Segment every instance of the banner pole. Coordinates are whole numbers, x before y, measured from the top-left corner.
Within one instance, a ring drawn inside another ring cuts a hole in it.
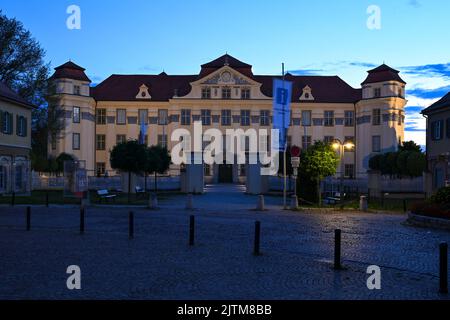
[[[287,207],[287,158],[286,153],[287,133],[285,119],[285,114],[286,112],[285,103],[283,99],[283,113],[282,111],[283,119],[283,136],[284,134],[283,140],[284,144],[283,149],[283,163],[284,161],[283,168],[283,207],[286,211]],[[282,63],[282,75],[283,91],[285,88],[285,74],[284,63]]]

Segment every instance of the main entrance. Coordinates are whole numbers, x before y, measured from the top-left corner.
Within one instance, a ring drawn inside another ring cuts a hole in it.
[[[219,165],[219,183],[233,183],[233,165],[229,164],[221,164],[223,165]]]

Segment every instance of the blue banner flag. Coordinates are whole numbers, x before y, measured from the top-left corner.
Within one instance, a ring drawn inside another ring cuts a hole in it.
[[[273,129],[278,129],[280,133],[280,141],[279,143],[280,151],[285,151],[287,146],[287,131],[290,125],[291,113],[290,106],[292,95],[292,82],[288,81],[284,81],[281,79],[274,79],[273,84]]]
[[[141,121],[139,137],[139,143],[141,144],[145,144],[145,137],[147,134],[148,125],[143,121]]]

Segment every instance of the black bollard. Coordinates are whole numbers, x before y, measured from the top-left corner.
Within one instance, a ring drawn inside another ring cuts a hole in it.
[[[49,194],[47,190],[46,195],[46,206],[48,209],[49,205]]]
[[[341,231],[340,229],[336,229],[335,232],[335,243],[334,262],[334,269],[336,270],[340,270],[341,268]]]
[[[191,215],[190,218],[189,235],[189,244],[190,246],[194,246],[195,234],[195,216]]]
[[[403,199],[403,210],[405,214],[407,211],[407,200],[405,199]]]
[[[131,210],[129,213],[129,238],[132,239],[134,238],[134,214]]]
[[[440,288],[439,292],[443,294],[447,294],[448,292],[448,244],[446,243],[441,243],[440,246]]]
[[[11,206],[14,206],[15,204],[15,192],[12,192],[11,202]]]
[[[83,206],[80,210],[80,234],[84,234],[85,230],[85,209]]]
[[[255,224],[255,229],[254,246],[254,255],[256,256],[260,255],[260,239],[261,227],[261,223],[258,221],[256,221]]]
[[[31,207],[28,206],[26,209],[26,230],[29,231],[31,230]]]

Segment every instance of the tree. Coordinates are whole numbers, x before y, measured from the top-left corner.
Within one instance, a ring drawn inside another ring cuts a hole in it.
[[[47,80],[49,76],[50,64],[44,62],[45,52],[37,40],[33,38],[30,32],[24,28],[23,24],[14,18],[11,19],[5,16],[0,9],[0,80],[26,100],[39,108],[32,109],[32,132],[31,136],[32,140],[32,149],[30,157],[32,160],[32,169],[42,171],[48,152],[47,148],[49,136],[57,134],[62,128],[62,124],[53,110],[47,106],[47,100],[50,90],[49,85]]]
[[[64,172],[64,162],[67,161],[74,161],[75,159],[76,158],[72,155],[65,153],[61,153],[56,159],[57,168],[57,172],[59,173]]]
[[[120,171],[128,173],[128,203],[130,203],[131,185],[131,173],[138,174],[146,171],[148,163],[149,152],[147,146],[144,145],[135,140],[131,140],[116,145],[110,152],[110,163],[112,168]]]
[[[306,184],[311,183],[315,183],[316,195],[313,197],[320,206],[321,200],[320,182],[326,177],[336,174],[337,167],[339,163],[339,158],[332,146],[321,141],[316,141],[315,143],[302,153],[300,162],[299,175],[300,176],[299,183],[299,189],[302,190],[301,182],[306,180]]]
[[[171,162],[171,158],[167,148],[157,145],[155,146],[151,146],[148,150],[148,160],[146,169],[146,173],[150,174],[154,174],[155,179],[154,184],[155,182],[155,192],[157,192],[157,175],[165,173],[169,169]]]
[[[410,155],[408,156],[407,163],[407,173],[409,177],[417,177],[422,176],[423,172],[426,168],[427,163],[426,162],[426,157],[424,153],[420,152],[410,152]]]
[[[404,144],[398,146],[398,148],[399,152],[406,151],[410,151],[417,152],[421,153],[422,151],[420,146],[418,145],[413,141],[406,141],[402,143]]]

